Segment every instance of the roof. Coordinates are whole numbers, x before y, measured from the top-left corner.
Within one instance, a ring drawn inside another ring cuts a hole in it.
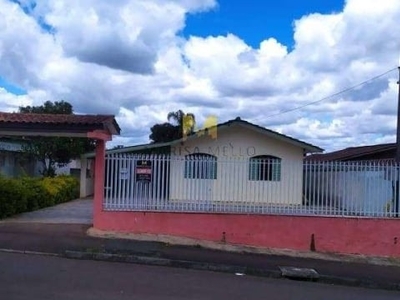
[[[81,126],[92,127],[98,129],[107,129],[113,134],[120,134],[121,130],[115,119],[113,115],[78,115],[72,114],[68,115],[62,114],[45,114],[23,113],[12,113],[0,112],[0,123],[3,128],[9,125],[22,125],[27,126],[31,125],[36,126],[43,125],[48,127],[50,125],[62,125]]]
[[[266,135],[288,143],[302,148],[308,153],[322,152],[324,150],[319,147],[314,145],[300,140],[280,133],[252,123],[241,119],[240,116],[236,118],[223,123],[221,123],[216,126],[217,128],[228,127],[232,125],[237,125],[259,132]]]
[[[388,143],[386,144],[381,144],[362,146],[355,147],[351,147],[336,151],[328,153],[320,154],[313,154],[306,157],[306,160],[319,161],[335,161],[356,160],[361,158],[364,156],[370,155],[377,154],[388,151],[396,150],[396,143]]]
[[[110,154],[125,153],[140,151],[152,149],[157,148],[168,147],[175,143],[177,141],[172,141],[174,142],[157,143],[153,143],[143,144],[133,146],[123,147],[115,149],[112,149],[106,150],[106,154]],[[92,158],[90,157],[95,157],[95,153],[94,152],[90,152],[83,155],[83,157]]]
[[[258,125],[253,124],[238,117],[223,123],[218,124],[214,126],[208,128],[205,130],[211,130],[215,129],[226,128],[233,125],[238,125],[261,133],[266,135],[302,148],[308,153],[322,152],[324,150],[319,147],[288,136],[279,133]],[[145,150],[154,148],[171,146],[176,143],[183,142],[184,138],[164,143],[152,143],[120,148],[106,151],[107,154],[122,153]],[[196,138],[198,131],[185,138],[186,140]],[[94,153],[88,153],[84,156],[89,157],[94,156]]]

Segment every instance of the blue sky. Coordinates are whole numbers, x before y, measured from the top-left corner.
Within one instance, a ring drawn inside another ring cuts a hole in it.
[[[205,37],[211,35],[225,35],[228,33],[232,33],[240,37],[248,44],[254,47],[258,47],[259,43],[265,39],[273,37],[290,49],[293,45],[293,29],[294,21],[305,15],[313,13],[329,13],[342,11],[344,4],[344,0],[284,0],[272,1],[252,0],[248,1],[236,0],[219,0],[216,8],[208,12],[189,15],[186,22],[186,27],[183,33],[186,36],[193,35]]]
[[[22,95],[26,94],[26,91],[24,89],[20,88],[17,86],[9,82],[5,79],[2,77],[0,77],[0,87],[4,88],[5,89],[9,92],[16,95]]]

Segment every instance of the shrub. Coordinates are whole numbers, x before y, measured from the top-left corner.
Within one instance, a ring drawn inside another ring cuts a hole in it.
[[[23,212],[36,210],[42,208],[69,201],[75,199],[79,196],[79,181],[73,177],[64,175],[52,178],[35,178],[25,177],[17,179],[13,179],[5,178],[0,176],[0,218],[6,217]]]
[[[46,189],[43,183],[43,179],[39,178],[24,177],[20,180],[24,183],[23,184],[27,190],[27,211],[31,211],[50,206],[54,205],[55,203],[52,196]]]
[[[23,212],[27,210],[27,190],[22,183],[22,182],[16,179],[0,178],[0,218],[8,217],[9,216]]]
[[[68,176],[62,175],[64,176],[60,176],[52,178],[48,177],[43,179],[42,182],[44,188],[51,196],[53,198],[54,204],[57,204],[69,201],[78,197],[79,195],[79,182],[75,177]]]

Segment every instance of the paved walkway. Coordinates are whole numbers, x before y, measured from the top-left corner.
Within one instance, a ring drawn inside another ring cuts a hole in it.
[[[92,218],[93,204],[93,199],[79,199],[65,203],[31,212],[25,213],[6,219],[0,222],[22,222],[37,223],[60,224],[92,224],[93,216]]]

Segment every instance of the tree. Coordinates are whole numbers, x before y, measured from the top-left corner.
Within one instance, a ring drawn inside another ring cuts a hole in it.
[[[189,134],[193,133],[195,126],[195,118],[194,114],[190,113],[185,114],[182,110],[179,110],[175,112],[170,112],[167,117],[168,121],[171,121],[171,118],[175,123],[177,127],[178,125],[179,136],[182,137],[185,135],[189,135]]]
[[[157,124],[151,127],[151,131],[150,138],[153,143],[161,143],[168,142],[182,138],[194,132],[195,124],[195,118],[194,114],[190,113],[185,114],[182,110],[179,110],[175,112],[170,112],[167,116],[168,122]]]
[[[78,157],[83,153],[95,150],[95,142],[86,138],[53,137],[34,137],[27,140],[26,144],[23,147],[25,152],[28,156],[33,157],[42,163],[43,169],[40,171],[43,176],[50,177],[55,176],[56,166],[64,166],[71,162],[71,160]],[[19,112],[22,113],[45,114],[73,114],[73,109],[71,104],[65,101],[55,102],[48,101],[40,106],[33,106],[19,107]]]
[[[27,113],[46,114],[73,114],[73,108],[71,104],[67,102],[63,101],[56,102],[46,101],[43,105],[39,106],[33,106],[19,107],[19,112],[22,113]]]
[[[116,150],[124,148],[124,146],[122,145],[117,145],[113,147],[112,146],[111,150]]]

